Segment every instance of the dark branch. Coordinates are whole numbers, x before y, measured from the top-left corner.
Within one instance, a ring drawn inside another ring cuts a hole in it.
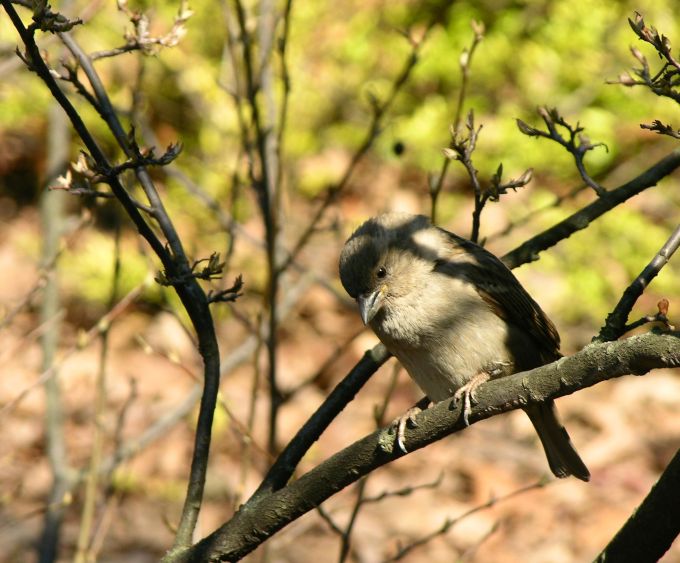
[[[35,41],[32,30],[26,28],[9,0],[0,0],[22,40],[26,49],[25,57],[30,61],[31,68],[41,79],[46,85],[54,98],[65,111],[76,131],[97,163],[103,166],[109,166],[107,158],[85,125],[77,111],[57,84],[55,79],[42,57]],[[161,242],[146,222],[118,179],[114,179],[110,184],[113,192],[120,201],[142,236],[146,239],[154,251],[168,267],[172,267],[172,261]]]
[[[324,402],[296,434],[279,456],[254,494],[253,499],[282,488],[289,480],[303,456],[328,426],[354,397],[373,374],[391,356],[382,344],[379,344],[365,353],[363,358],[335,388],[329,395]]]
[[[208,297],[208,303],[229,302],[233,302],[244,294],[242,292],[243,282],[242,277],[240,274],[235,280],[231,287],[217,292],[209,292]]]
[[[666,36],[662,35],[653,27],[647,27],[642,16],[637,12],[634,20],[629,19],[629,24],[639,39],[651,45],[657,52],[663,64],[660,70],[652,75],[648,62],[639,50],[633,47],[631,51],[642,67],[632,71],[638,76],[639,80],[634,79],[629,75],[620,76],[618,82],[626,86],[645,85],[658,96],[667,97],[680,103],[680,92],[678,92],[678,79],[680,75],[680,62],[673,57],[670,40]]]
[[[655,185],[662,179],[670,174],[680,166],[680,149],[676,149],[658,162],[635,178],[616,189],[609,191],[595,201],[552,227],[528,240],[504,256],[503,260],[508,267],[513,268],[525,263],[537,260],[540,252],[544,251],[576,232],[586,228],[593,221],[618,205],[645,190]]]
[[[680,449],[642,503],[612,540],[594,561],[598,563],[622,561],[658,561],[670,547],[680,532]]]
[[[201,399],[187,494],[176,538],[178,548],[190,545],[202,499],[207,469],[214,409],[218,392],[220,367],[218,345],[206,295],[194,277],[186,275],[191,269],[183,249],[181,241],[145,166],[138,166],[134,171],[149,201],[155,219],[158,223],[167,241],[167,246],[159,239],[115,174],[108,181],[113,193],[161,261],[169,279],[182,279],[184,283],[174,284],[175,289],[190,318],[198,337],[198,348],[204,362],[204,392]],[[52,72],[43,59],[35,41],[34,34],[37,25],[26,28],[9,0],[0,0],[25,45],[26,53],[23,58],[31,63],[29,68],[37,74],[49,89],[55,99],[64,110],[97,166],[104,170],[112,168],[108,159],[93,137],[75,108],[60,89]],[[90,59],[69,34],[56,27],[54,31],[75,57],[87,77],[98,104],[98,110],[128,158],[133,158],[137,156],[111,103],[105,88]]]
[[[607,317],[606,321],[597,338],[598,341],[615,340],[632,327],[626,325],[630,312],[644,290],[666,264],[680,245],[680,226],[678,226],[660,250],[625,291],[615,308]],[[659,314],[665,315],[660,305]],[[669,305],[666,301],[665,310]]]
[[[510,190],[514,191],[528,184],[531,179],[533,170],[528,168],[518,179],[512,179],[502,182],[503,166],[501,162],[492,176],[486,187],[482,187],[482,183],[479,179],[478,172],[472,161],[472,155],[476,148],[478,137],[483,125],[476,128],[474,124],[474,114],[471,109],[465,123],[467,135],[463,136],[458,128],[451,128],[452,139],[449,146],[443,150],[447,159],[461,161],[469,177],[473,191],[474,208],[472,214],[472,228],[470,238],[474,243],[479,241],[481,222],[481,214],[488,201],[498,202],[501,195],[505,194]],[[436,203],[436,197],[431,191],[431,196]],[[433,218],[437,209],[433,207]]]

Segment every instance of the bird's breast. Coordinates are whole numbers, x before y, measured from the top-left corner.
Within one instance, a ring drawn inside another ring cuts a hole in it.
[[[459,291],[432,299],[433,295],[429,294],[418,301],[403,302],[396,310],[392,304],[376,317],[371,325],[379,338],[397,358],[415,381],[431,400],[438,401],[451,397],[455,391],[477,374],[493,366],[504,365],[507,372],[512,373],[512,363],[506,343],[509,330],[505,322],[493,312],[475,292]]]

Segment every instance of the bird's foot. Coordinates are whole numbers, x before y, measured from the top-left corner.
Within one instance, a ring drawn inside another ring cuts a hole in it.
[[[482,371],[477,374],[467,383],[458,389],[453,396],[455,404],[463,397],[463,419],[465,426],[469,426],[469,416],[471,412],[471,406],[472,402],[476,402],[476,398],[475,393],[478,387],[492,378],[492,374],[486,371]]]
[[[415,416],[431,405],[431,401],[426,397],[410,408],[402,415],[396,418],[392,423],[396,431],[396,440],[398,448],[404,453],[409,453],[405,445],[405,431],[409,422],[412,427],[417,427]]]

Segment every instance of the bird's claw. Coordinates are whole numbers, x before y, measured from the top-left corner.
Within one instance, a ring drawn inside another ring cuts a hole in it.
[[[465,426],[469,426],[469,417],[471,413],[472,402],[477,403],[476,395],[476,391],[480,385],[491,379],[492,375],[485,371],[482,371],[476,375],[467,383],[458,389],[454,394],[454,404],[458,402],[463,396],[463,404],[462,415]]]
[[[415,416],[423,410],[418,406],[417,406],[412,407],[405,413],[392,422],[396,429],[396,442],[399,449],[404,453],[409,453],[405,445],[405,431],[409,422],[412,427],[418,427],[417,423],[415,420]]]

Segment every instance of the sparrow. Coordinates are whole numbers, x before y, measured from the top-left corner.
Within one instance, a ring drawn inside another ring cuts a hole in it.
[[[426,404],[455,397],[464,400],[463,416],[466,423],[476,388],[486,381],[535,368],[560,358],[560,338],[555,326],[501,260],[477,244],[431,224],[427,216],[391,213],[369,219],[352,234],[343,247],[339,263],[340,280],[347,293],[356,300],[361,317],[427,396]],[[561,478],[571,475],[588,482],[590,474],[574,447],[565,428],[559,421],[554,400],[524,407],[538,435],[553,474]],[[416,411],[412,410],[398,421],[397,443],[406,452],[404,436],[406,423]]]

